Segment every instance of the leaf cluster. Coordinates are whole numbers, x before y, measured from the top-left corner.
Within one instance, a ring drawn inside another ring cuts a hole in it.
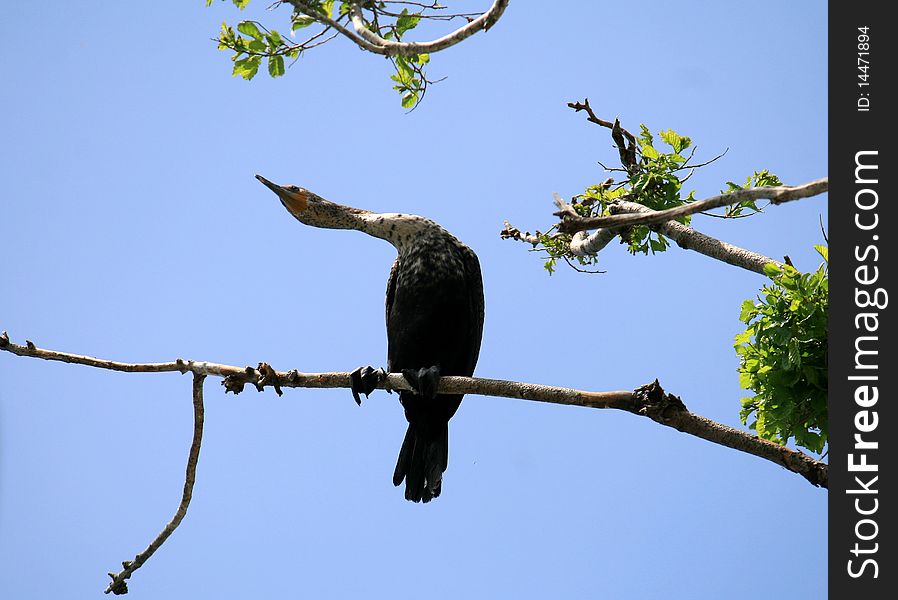
[[[571,207],[582,217],[599,217],[612,215],[615,203],[623,200],[637,203],[656,211],[668,209],[695,201],[695,191],[684,192],[683,186],[696,170],[717,160],[720,156],[702,164],[692,164],[695,149],[692,139],[671,129],[659,131],[656,138],[645,124],[641,124],[639,135],[631,135],[615,123],[604,122],[590,113],[590,120],[612,129],[612,136],[620,158],[620,166],[611,168],[599,163],[607,172],[624,174],[617,181],[613,176],[600,183],[587,187],[584,192],[573,197]],[[554,271],[560,258],[576,269],[575,262],[582,266],[597,265],[597,256],[577,256],[570,251],[572,236],[552,227],[546,232],[536,232],[539,243],[536,249],[545,253],[546,259],[544,266],[551,275]],[[617,234],[630,253],[647,255],[667,251],[671,241],[650,225],[637,225],[621,229]],[[767,170],[756,171],[745,180],[744,186],[729,181],[725,193],[746,188],[781,184],[779,178]],[[746,216],[762,211],[751,201],[745,201],[727,209],[725,215],[710,215],[731,218]],[[687,227],[691,222],[691,214],[675,219]],[[571,105],[576,110],[590,110],[587,104]]]
[[[683,154],[692,144],[692,140],[669,129],[657,133],[662,141],[671,151],[663,152],[656,148],[654,137],[645,125],[641,123],[636,150],[637,160],[628,167],[629,177],[617,198],[626,197],[656,211],[675,207],[694,200],[694,192],[690,192],[685,198],[681,195],[682,186],[686,178],[680,178],[690,157]],[[669,241],[661,234],[644,225],[628,228],[621,237],[631,254],[646,254],[666,251]],[[609,201],[616,198],[600,194],[596,205],[600,215],[608,212]],[[687,226],[692,218],[688,215],[677,220]]]
[[[763,438],[783,444],[794,438],[796,445],[821,454],[827,442],[827,402],[828,380],[827,370],[828,280],[828,249],[824,246],[815,246],[825,261],[814,273],[801,273],[791,266],[767,265],[764,270],[773,283],[764,286],[756,300],[746,300],[742,305],[740,320],[748,326],[735,337],[735,349],[740,361],[738,369],[741,386],[754,392],[753,396],[742,399],[741,420]]]
[[[223,22],[217,41],[219,50],[230,50],[234,52],[231,58],[234,63],[232,74],[250,80],[258,73],[263,59],[267,60],[268,72],[271,77],[279,77],[285,74],[284,58],[296,60],[305,50],[326,43],[336,36],[332,27],[325,22],[329,18],[345,26],[349,25],[350,0],[340,0],[339,4],[334,0],[308,0],[292,14],[290,24],[291,37],[298,31],[317,24],[320,29],[303,42],[295,43],[274,29],[268,29],[258,22],[247,20],[239,22],[235,28]],[[448,20],[466,15],[435,15],[425,11],[446,8],[436,2],[431,5],[421,4],[419,12],[410,12],[406,6],[399,12],[391,12],[391,2],[370,2],[363,5],[366,27],[386,40],[401,41],[404,35],[417,27],[422,19]],[[393,89],[400,94],[402,107],[412,110],[422,100],[430,81],[423,70],[431,58],[427,53],[417,55],[388,57],[396,72],[389,78],[394,82]],[[250,0],[231,0],[242,11]],[[206,5],[210,6],[214,0],[206,0]],[[332,37],[322,37],[329,33]]]
[[[640,203],[654,210],[664,210],[694,200],[694,191],[683,196],[682,187],[688,176],[681,177],[682,171],[694,169],[688,164],[692,155],[685,152],[692,146],[692,140],[669,129],[658,133],[663,146],[656,144],[654,137],[645,125],[641,125],[633,152],[628,154],[621,148],[621,168],[605,169],[610,172],[626,173],[626,178],[616,183],[613,177],[601,183],[587,187],[584,192],[573,197],[571,205],[580,216],[587,217],[611,215],[610,209],[616,201],[627,200]],[[542,250],[548,255],[544,266],[550,274],[554,272],[557,261],[562,258],[570,263],[573,259],[583,266],[595,265],[597,261],[597,256],[576,256],[571,253],[569,247],[572,236],[559,232],[554,227],[545,233],[537,232]],[[652,254],[665,251],[670,243],[664,235],[645,225],[637,225],[621,231],[619,236],[631,254]],[[691,219],[690,214],[677,219],[687,226]]]
[[[730,181],[727,182],[727,189],[721,191],[721,193],[730,193],[734,191],[756,187],[778,186],[782,185],[782,181],[775,175],[765,169],[760,171],[756,171],[750,176],[746,178],[745,183],[741,185]],[[745,200],[743,201],[726,207],[723,215],[713,215],[728,218],[738,218],[752,215],[763,211],[763,208],[758,208],[756,200]]]
[[[429,54],[424,53],[407,58],[400,56],[396,57],[393,62],[397,72],[389,78],[397,84],[392,87],[401,95],[402,108],[413,109],[422,99],[429,82],[424,73],[423,68],[429,61]]]
[[[240,76],[250,81],[258,72],[263,58],[267,59],[268,74],[272,77],[284,76],[285,71],[284,56],[295,60],[302,50],[296,45],[287,43],[278,31],[266,29],[256,21],[241,21],[237,26],[237,32],[223,21],[218,40],[220,50],[234,50],[232,58],[233,64],[232,76]]]

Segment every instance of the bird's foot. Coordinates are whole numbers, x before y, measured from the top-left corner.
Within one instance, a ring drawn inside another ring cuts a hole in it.
[[[416,370],[412,369],[406,369],[402,370],[402,374],[405,379],[418,395],[422,396],[428,399],[432,399],[436,396],[440,378],[440,370],[438,366],[427,367]]]
[[[369,365],[364,367],[360,367],[350,373],[350,388],[354,399],[358,405],[361,405],[361,399],[360,394],[364,394],[366,398],[382,383],[386,380],[387,375],[383,368],[375,369]]]
[[[276,370],[271,367],[268,363],[260,362],[258,365],[257,370],[260,375],[259,380],[254,384],[259,392],[263,391],[265,386],[269,385],[273,386],[278,396],[282,396],[283,394],[280,384],[280,380]]]

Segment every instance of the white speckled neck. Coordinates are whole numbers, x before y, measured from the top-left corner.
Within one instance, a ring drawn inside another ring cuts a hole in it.
[[[417,215],[398,213],[366,213],[358,215],[361,225],[360,229],[368,234],[388,241],[402,254],[404,250],[414,244],[422,237],[434,236],[452,238],[451,234],[431,220]]]
[[[308,225],[321,228],[336,229],[355,229],[390,242],[398,251],[402,255],[420,245],[441,246],[446,243],[452,243],[463,246],[456,238],[432,220],[416,215],[401,213],[376,213],[328,201],[308,191],[308,204],[302,211],[291,211],[295,218]]]

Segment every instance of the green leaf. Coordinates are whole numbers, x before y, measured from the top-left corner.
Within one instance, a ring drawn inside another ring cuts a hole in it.
[[[403,108],[407,109],[411,109],[416,105],[418,101],[418,94],[412,91],[407,91],[402,97],[401,104]]]
[[[250,0],[232,0],[233,4],[241,10],[242,10],[248,5],[249,1]]]
[[[420,15],[416,14],[409,14],[408,9],[404,8],[395,23],[396,34],[397,38],[401,38],[407,31],[416,27],[420,20]]]
[[[396,76],[391,76],[391,79],[407,87],[412,87],[414,76],[414,71],[403,57],[397,57],[395,63],[397,71]]]
[[[234,63],[234,67],[232,73],[233,76],[240,76],[246,80],[251,80],[256,74],[259,68],[261,61],[261,57],[257,56],[251,56],[244,59],[238,60]]]
[[[739,319],[743,322],[747,324],[751,319],[757,312],[754,302],[751,300],[745,300],[742,304]]]
[[[293,19],[291,29],[294,32],[302,28],[304,28],[317,21],[314,18],[307,15],[302,15],[294,12]]]
[[[777,175],[771,173],[766,169],[759,171],[755,171],[746,181],[746,187],[762,187],[782,185],[782,182]]]
[[[652,160],[659,158],[660,154],[650,145],[642,145],[642,155]]]
[[[816,251],[820,254],[824,261],[828,262],[828,247],[823,245],[815,245],[814,247]]]
[[[260,41],[264,38],[256,23],[252,21],[243,21],[238,24],[238,31],[248,36]]]
[[[270,77],[279,77],[284,75],[285,71],[283,56],[278,55],[268,57],[268,69]]]
[[[672,130],[668,129],[660,132],[661,139],[673,148],[676,154],[680,154],[684,150],[688,148],[691,144],[691,139],[687,137],[681,136]]]
[[[640,124],[640,133],[638,137],[638,142],[640,146],[651,146],[653,143],[653,137],[648,128],[644,124]]]
[[[279,47],[284,44],[282,37],[277,30],[273,30],[266,34],[266,39],[272,51],[276,50]]]
[[[781,268],[777,265],[772,263],[765,263],[763,269],[765,274],[770,277],[774,277],[781,274],[782,272]]]

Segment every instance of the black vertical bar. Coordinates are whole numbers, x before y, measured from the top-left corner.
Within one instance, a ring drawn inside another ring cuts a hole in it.
[[[888,259],[898,242],[898,215],[894,185],[898,165],[895,161],[895,133],[891,116],[898,107],[895,94],[896,36],[894,22],[887,14],[887,2],[833,0],[829,5],[829,114],[830,136],[829,159],[830,320],[829,347],[829,579],[830,597],[871,600],[893,598],[898,591],[895,521],[898,482],[894,460],[898,436],[895,384],[898,362],[895,358],[895,320],[892,305],[898,261]]]

